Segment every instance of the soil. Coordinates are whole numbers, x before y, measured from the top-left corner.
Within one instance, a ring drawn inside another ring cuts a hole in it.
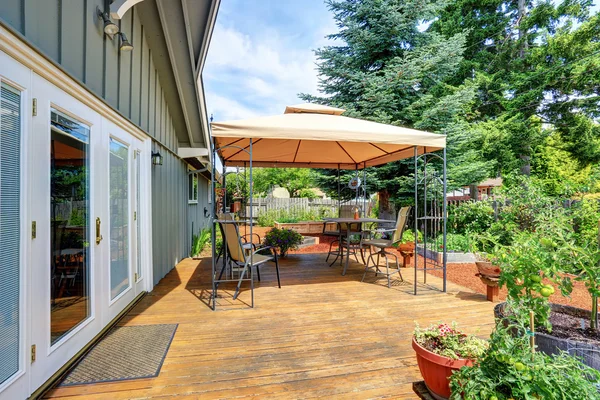
[[[547,332],[544,328],[540,328],[539,331],[550,334],[558,338],[571,339],[578,341],[597,344],[600,344],[600,332],[589,329],[589,319],[577,317],[563,313],[552,311],[550,318],[550,322],[552,325],[552,333]],[[585,328],[582,329],[582,323]]]

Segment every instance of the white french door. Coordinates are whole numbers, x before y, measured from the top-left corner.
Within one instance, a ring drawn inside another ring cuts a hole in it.
[[[37,115],[32,118],[33,139],[29,150],[31,201],[31,219],[36,222],[37,236],[31,243],[31,341],[37,355],[31,365],[31,389],[37,388],[81,349],[144,290],[150,289],[151,274],[148,267],[147,217],[150,206],[144,203],[149,199],[149,143],[138,139],[85,105],[34,74],[32,81],[32,96],[37,101]]]
[[[108,277],[109,287],[109,318],[114,318],[126,305],[130,303],[141,290],[144,274],[138,261],[142,261],[138,247],[141,238],[139,229],[142,217],[138,209],[138,203],[140,198],[142,146],[141,141],[128,134],[110,122],[105,122],[105,137],[107,141],[109,158],[105,168],[108,179],[108,190],[105,196],[109,206],[109,237],[110,243]]]
[[[32,80],[32,95],[37,105],[36,115],[32,117],[32,137],[29,156],[30,207],[32,220],[36,226],[36,237],[31,242],[31,342],[35,357],[31,365],[31,388],[37,388],[98,333],[102,326],[101,289],[104,278],[101,273],[108,247],[106,223],[108,219],[107,203],[101,194],[106,193],[106,178],[102,172],[106,157],[106,148],[103,143],[102,119],[98,113],[34,74]]]

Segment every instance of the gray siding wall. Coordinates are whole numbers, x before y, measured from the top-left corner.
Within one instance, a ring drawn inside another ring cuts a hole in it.
[[[204,217],[204,207],[210,210],[208,202],[208,186],[209,182],[204,176],[199,176],[199,193],[198,204],[188,204],[189,195],[188,188],[188,165],[178,157],[171,153],[163,147],[157,145],[154,151],[159,151],[163,157],[163,166],[153,166],[152,182],[153,198],[152,210],[153,228],[153,249],[154,281],[155,285],[163,277],[183,258],[188,257],[191,249],[192,229],[197,233],[201,228],[209,226],[208,220]]]
[[[96,8],[104,9],[104,0],[0,0],[0,18],[6,23],[22,34],[29,42],[58,64],[74,78],[80,81],[91,91],[104,99],[110,105],[172,151],[177,152],[177,140],[172,125],[167,125],[169,111],[164,99],[163,93],[150,49],[144,37],[146,34],[138,16],[136,7],[127,12],[123,19],[116,22],[134,46],[134,50],[128,53],[119,51],[120,40],[116,35],[112,41],[103,32],[103,23],[96,15]]]
[[[206,179],[202,174],[198,174],[198,204],[188,204],[188,213],[189,217],[188,230],[190,238],[193,231],[197,233],[202,229],[210,226],[208,219],[204,217],[204,209],[206,208],[207,212],[210,212],[210,206],[208,202],[208,196],[210,181]]]
[[[104,35],[102,21],[96,17],[96,8],[104,9],[104,0],[0,0],[0,19],[20,33],[34,46],[64,69],[69,74],[160,143],[154,143],[155,151],[159,151],[164,158],[164,165],[152,167],[153,212],[153,252],[154,278],[155,284],[183,258],[189,255],[191,243],[191,224],[196,228],[206,223],[202,212],[207,200],[206,185],[202,185],[199,205],[188,206],[187,164],[175,155],[178,142],[172,119],[146,37],[146,33],[135,7],[126,14],[123,20],[116,22],[134,46],[134,50],[130,53],[120,52],[118,36],[111,40]]]

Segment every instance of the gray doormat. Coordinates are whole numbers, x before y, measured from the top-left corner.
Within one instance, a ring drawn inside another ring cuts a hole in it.
[[[156,377],[159,373],[177,328],[178,324],[161,324],[157,325],[123,326],[114,328],[97,344],[93,347],[75,367],[68,374],[59,386],[66,386]]]

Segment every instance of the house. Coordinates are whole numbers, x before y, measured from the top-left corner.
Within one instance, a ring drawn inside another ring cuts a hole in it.
[[[492,199],[494,196],[494,189],[502,186],[502,177],[496,178],[489,178],[479,183],[479,184],[468,187],[464,187],[447,193],[447,201],[451,203],[472,200],[479,200]],[[476,197],[471,196],[471,190],[475,188],[477,191]]]
[[[211,199],[209,188],[209,134],[201,75],[220,0],[1,0],[0,7],[0,399],[22,399],[37,394],[144,293],[148,291],[189,252],[192,232],[207,224]]]

